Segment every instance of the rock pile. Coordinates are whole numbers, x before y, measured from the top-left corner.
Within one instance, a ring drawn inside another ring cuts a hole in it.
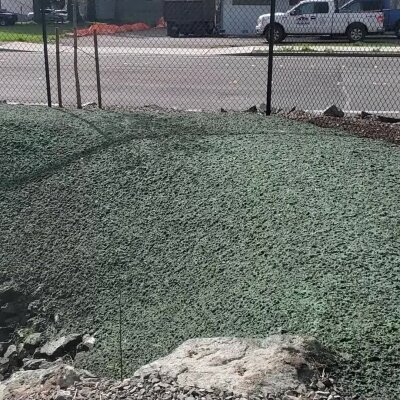
[[[47,340],[43,332],[34,332],[34,328],[41,327],[35,319],[38,308],[38,302],[29,298],[16,288],[11,282],[0,286],[0,381],[7,379],[15,372],[21,370],[37,370],[48,369],[54,366],[54,361],[65,356],[74,359],[76,353],[89,350],[93,347],[95,340],[91,335],[73,334],[60,337],[53,340]]]
[[[95,377],[87,371],[75,369],[71,366],[65,364],[65,354],[76,354],[77,351],[90,349],[94,343],[94,338],[88,335],[72,334],[44,343],[41,334],[33,333],[20,345],[10,344],[4,356],[10,365],[16,360],[17,364],[22,362],[22,368],[10,375],[8,379],[0,383],[0,400],[63,400],[104,399],[115,400],[120,399],[143,400],[353,400],[355,396],[350,396],[324,371],[334,359],[314,338],[285,335],[274,335],[264,339],[249,339],[222,337],[201,339],[192,339],[185,342],[169,355],[142,367],[135,372],[134,377],[120,381]],[[21,360],[22,351],[32,356]]]
[[[97,378],[84,371],[75,370],[71,367],[60,364],[59,366],[51,369],[49,373],[44,370],[30,371],[31,376],[27,376],[28,371],[24,371],[17,379],[18,386],[14,384],[12,390],[2,391],[7,397],[3,397],[0,383],[0,400],[81,400],[96,400],[100,399],[117,400],[121,399],[132,400],[353,400],[357,397],[346,394],[342,388],[337,386],[332,378],[324,377],[311,383],[316,389],[305,386],[279,394],[263,394],[259,393],[247,394],[239,394],[218,389],[206,389],[187,386],[182,387],[174,380],[164,378],[158,375],[151,375],[145,378],[133,378],[117,381]],[[22,378],[22,374],[26,375]]]

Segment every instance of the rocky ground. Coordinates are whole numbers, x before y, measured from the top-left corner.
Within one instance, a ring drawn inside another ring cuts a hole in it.
[[[228,392],[190,387],[181,387],[173,380],[164,380],[158,376],[150,376],[144,379],[130,378],[120,381],[95,378],[82,376],[78,378],[73,384],[67,387],[63,384],[59,384],[60,378],[52,377],[44,384],[25,392],[13,395],[7,399],[12,400],[82,400],[86,399],[95,400],[104,399],[115,400],[119,399],[134,400],[251,400],[352,400],[360,397],[344,393],[343,388],[337,386],[329,380],[319,380],[314,384],[315,389],[303,387],[298,390],[292,390],[280,395],[260,395],[256,394],[240,395]],[[329,382],[327,386],[322,382]]]
[[[328,128],[333,128],[342,129],[358,136],[372,139],[381,140],[400,145],[400,120],[385,117],[375,116],[369,114],[363,113],[359,115],[351,116],[347,116],[319,115],[315,115],[301,111],[294,111],[282,114],[287,118],[294,120],[311,123],[319,127]]]

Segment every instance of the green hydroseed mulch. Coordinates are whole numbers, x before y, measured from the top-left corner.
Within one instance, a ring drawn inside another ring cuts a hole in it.
[[[119,298],[121,292],[124,368],[127,376],[142,364],[165,354],[190,337],[228,335],[261,337],[276,332],[313,335],[333,350],[347,354],[348,363],[340,372],[352,389],[374,399],[400,398],[400,148],[386,143],[358,138],[287,120],[250,115],[170,114],[91,112],[64,112],[42,108],[0,106],[0,280],[13,279],[29,292],[42,299],[48,315],[58,313],[63,332],[96,330],[97,347],[82,363],[93,371],[113,375],[118,373]]]

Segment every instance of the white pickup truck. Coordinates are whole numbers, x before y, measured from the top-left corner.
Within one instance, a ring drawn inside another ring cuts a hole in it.
[[[295,36],[314,35],[347,36],[351,42],[362,41],[367,34],[380,33],[384,32],[384,16],[382,11],[376,10],[357,12],[357,7],[352,6],[362,0],[352,0],[339,9],[333,0],[304,0],[291,9],[284,13],[275,13],[275,19],[274,42],[278,43],[284,40],[287,35]],[[258,34],[263,35],[269,40],[269,32],[270,14],[266,14],[260,16],[257,22],[256,31]]]

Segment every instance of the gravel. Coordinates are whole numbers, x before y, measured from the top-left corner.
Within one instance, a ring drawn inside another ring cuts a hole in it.
[[[325,116],[326,115],[315,115],[299,111],[284,114],[288,119],[311,123],[319,127],[341,129],[361,137],[387,141],[395,144],[400,145],[400,123],[384,123],[372,118],[366,118],[364,119],[359,116],[346,117],[342,118]]]
[[[16,395],[11,396],[8,400],[58,400],[97,400],[102,399],[117,400],[121,399],[134,400],[348,400],[361,399],[360,397],[346,393],[342,387],[335,385],[333,378],[329,387],[322,386],[324,390],[315,390],[304,386],[286,393],[261,395],[257,393],[251,393],[241,395],[219,390],[209,390],[187,386],[182,387],[172,380],[164,380],[160,377],[155,378],[151,376],[144,379],[128,378],[121,381],[108,379],[92,378],[81,379],[72,386],[62,389],[56,384],[56,380],[50,379],[45,383],[37,387],[31,388],[24,392],[20,392]]]

